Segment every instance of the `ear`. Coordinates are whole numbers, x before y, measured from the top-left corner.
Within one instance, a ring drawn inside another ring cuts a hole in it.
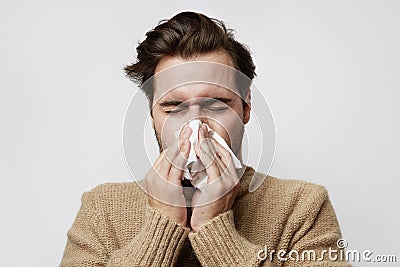
[[[244,99],[245,105],[244,103],[243,110],[243,123],[246,124],[248,123],[250,119],[251,103],[251,92],[250,88],[249,88]]]

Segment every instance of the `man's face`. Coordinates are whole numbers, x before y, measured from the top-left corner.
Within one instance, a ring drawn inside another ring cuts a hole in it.
[[[246,105],[244,106],[238,90],[224,88],[225,87],[207,83],[193,83],[177,87],[171,90],[166,91],[159,89],[155,86],[152,112],[153,124],[160,151],[171,145],[176,140],[175,132],[181,129],[184,124],[196,118],[207,124],[224,139],[231,148],[235,154],[240,156],[240,151],[243,135],[244,125],[249,121],[250,107]],[[190,62],[201,61],[213,62],[233,67],[234,66],[230,57],[226,52],[217,51],[201,55],[195,58],[190,60]],[[155,71],[155,74],[166,69],[189,61],[176,57],[164,57],[158,64]]]

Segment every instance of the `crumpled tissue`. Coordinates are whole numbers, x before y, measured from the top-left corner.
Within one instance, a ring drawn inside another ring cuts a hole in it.
[[[202,124],[202,123],[198,118],[189,122],[189,126],[192,130],[192,133],[189,139],[191,146],[190,152],[186,163],[184,169],[182,180],[185,179],[190,180],[193,186],[197,188],[201,189],[201,187],[207,184],[207,179],[208,177],[206,173],[205,168],[201,161],[197,157],[194,146],[198,143],[198,131]],[[207,124],[205,124],[211,136],[228,151],[230,152],[236,169],[241,169],[242,165],[240,161],[233,152],[222,137],[217,133],[210,128]],[[176,138],[178,138],[180,130],[175,133]]]

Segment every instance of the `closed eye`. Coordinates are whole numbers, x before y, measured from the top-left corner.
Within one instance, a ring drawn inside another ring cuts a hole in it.
[[[224,106],[226,107],[212,107],[206,108],[209,110],[215,112],[220,112],[228,109],[228,107]]]
[[[166,114],[175,114],[180,112],[184,110],[182,109],[177,109],[173,110],[165,111]]]
[[[180,107],[177,107],[173,109],[169,110],[165,110],[165,113],[168,114],[177,114],[186,110],[187,110],[187,107],[183,106],[178,106]]]

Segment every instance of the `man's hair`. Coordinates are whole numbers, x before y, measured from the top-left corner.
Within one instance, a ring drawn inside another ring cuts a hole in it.
[[[252,80],[256,74],[254,64],[249,49],[244,45],[236,41],[232,29],[227,28],[223,22],[216,19],[210,18],[202,14],[193,12],[181,12],[170,19],[160,21],[156,27],[146,33],[146,39],[139,44],[136,49],[137,53],[137,59],[135,63],[127,66],[124,69],[127,76],[133,81],[141,86],[151,77],[153,76],[157,65],[162,58],[166,56],[176,56],[185,59],[190,59],[202,54],[221,50],[226,52],[231,58],[235,68]],[[143,88],[151,108],[153,100],[153,91],[152,87]],[[249,88],[245,88],[245,92],[240,92],[242,99]]]

